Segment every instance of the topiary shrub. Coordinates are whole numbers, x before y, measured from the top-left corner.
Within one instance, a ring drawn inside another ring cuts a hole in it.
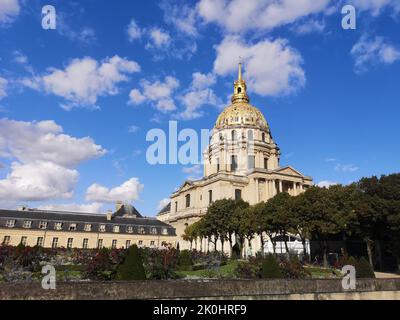
[[[191,254],[189,250],[182,250],[179,254],[178,264],[179,264],[181,270],[186,270],[190,269],[193,264],[192,257],[191,259]]]
[[[284,277],[282,272],[275,258],[272,254],[270,254],[262,261],[261,276],[263,278],[282,278]]]
[[[356,278],[375,278],[375,275],[373,270],[371,266],[367,260],[363,257],[356,263]]]
[[[142,280],[146,279],[145,272],[142,259],[140,255],[138,247],[134,243],[128,250],[127,255],[124,261],[118,266],[115,278],[117,280],[126,280],[124,281],[133,280]]]

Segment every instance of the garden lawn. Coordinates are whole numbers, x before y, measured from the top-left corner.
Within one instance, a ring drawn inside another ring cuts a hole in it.
[[[327,268],[312,266],[305,266],[305,269],[309,272],[311,273],[311,277],[317,279],[335,278],[339,278],[343,276],[340,273],[340,271],[332,268]]]
[[[232,260],[227,262],[227,264],[219,267],[214,267],[207,269],[198,270],[192,271],[178,271],[176,272],[180,277],[185,278],[235,278],[235,270],[238,264],[238,260]]]

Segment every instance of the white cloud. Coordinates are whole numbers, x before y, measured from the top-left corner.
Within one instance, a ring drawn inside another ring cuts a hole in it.
[[[180,100],[183,104],[185,108],[183,111],[178,114],[178,118],[185,120],[189,120],[198,118],[203,116],[203,111],[199,108],[204,105],[212,105],[217,106],[220,101],[214,93],[213,89],[204,89],[197,91],[191,91],[179,97]]]
[[[165,198],[161,200],[160,201],[157,208],[159,210],[163,209],[169,202],[170,204],[170,200],[169,198]]]
[[[0,77],[0,100],[7,96],[7,92],[8,80],[4,78]]]
[[[198,13],[203,20],[207,23],[215,23],[219,25],[229,32],[234,33],[238,33],[253,30],[270,30],[276,27],[292,23],[303,17],[305,17],[323,12],[328,6],[331,0],[321,0],[317,1],[313,0],[249,0],[245,1],[239,0],[201,0],[197,6]]]
[[[141,191],[143,190],[144,186],[140,183],[138,178],[134,177],[125,182],[119,186],[110,189],[101,185],[97,184],[93,184],[87,189],[86,194],[86,201],[105,202],[111,202],[120,201],[129,202],[137,200]]]
[[[334,169],[336,170],[334,171],[349,172],[354,172],[358,170],[360,168],[352,164],[337,164]]]
[[[191,180],[196,180],[200,179],[203,173],[203,167],[199,164],[188,167],[183,167],[182,172],[188,175],[186,178],[186,179]]]
[[[385,41],[383,37],[376,36],[375,38],[371,38],[364,34],[359,40],[352,48],[351,53],[355,61],[355,71],[359,73],[367,71],[369,67],[379,64],[391,64],[395,62],[400,59],[400,49],[395,47],[391,44]]]
[[[86,26],[79,26],[79,28],[75,28],[76,24],[75,18],[79,17],[79,12],[76,16],[77,11],[74,7],[70,9],[69,13],[63,12],[59,10],[57,12],[57,26],[56,30],[60,35],[65,37],[72,41],[77,42],[84,44],[93,44],[96,40],[96,35],[94,29],[90,27]]]
[[[38,161],[50,162],[67,167],[73,167],[84,161],[101,156],[106,152],[101,146],[95,144],[93,140],[89,137],[79,138],[72,137],[63,133],[63,128],[53,121],[26,122],[4,119],[0,119],[0,156],[16,158],[19,162],[28,163]]]
[[[147,48],[152,48],[154,47],[159,49],[163,47],[167,47],[169,46],[171,41],[171,37],[168,32],[165,31],[159,28],[154,27],[156,28],[152,28],[149,32],[149,38],[150,42],[147,44]]]
[[[15,18],[20,12],[20,8],[19,1],[17,0],[1,0],[0,3],[0,24],[4,24],[12,22]]]
[[[135,133],[139,131],[140,129],[140,127],[136,125],[132,125],[128,127],[128,132],[131,133]]]
[[[242,42],[240,38],[236,36],[227,36],[223,40],[216,48],[217,56],[214,62],[214,69],[215,73],[222,76],[236,72],[238,57],[241,56],[244,61],[245,68],[244,73],[245,80],[248,84],[249,89],[261,95],[269,95],[273,96],[286,95],[295,92],[304,86],[306,81],[305,73],[302,67],[303,60],[300,54],[294,49],[289,46],[287,41],[283,39],[278,39],[274,40],[266,39],[253,44],[249,44]]]
[[[317,183],[317,187],[318,186],[322,188],[323,187],[328,188],[333,185],[337,185],[339,183],[327,180],[322,180],[324,181],[319,181],[321,182]]]
[[[128,40],[131,42],[137,39],[140,39],[142,35],[143,32],[134,19],[132,19],[129,24],[127,30],[128,36]]]
[[[398,12],[400,7],[399,8],[399,4],[398,0],[352,0],[349,2],[355,6],[357,10],[362,11],[369,11],[373,16],[377,16],[382,13],[384,9],[392,7],[391,8]]]
[[[14,161],[11,166],[11,172],[7,175],[5,179],[0,180],[0,199],[11,200],[22,200],[31,201],[44,200],[58,198],[72,198],[74,189],[77,182],[79,175],[77,171],[73,169],[69,169],[54,163],[46,161],[37,161],[32,163],[22,164]]]
[[[197,89],[199,90],[207,88],[215,84],[216,80],[216,79],[215,75],[211,73],[205,74],[204,74],[200,72],[196,72],[192,74],[192,82],[191,86],[193,89]]]
[[[148,81],[143,79],[140,83],[142,88],[142,92],[137,89],[133,89],[130,93],[130,98],[129,103],[135,105],[141,104],[146,100],[150,101],[154,106],[158,110],[162,112],[169,112],[175,110],[176,108],[172,95],[179,86],[179,81],[175,78],[171,76],[166,76],[163,82],[157,80],[153,82]]]
[[[95,202],[94,203],[86,204],[78,204],[74,203],[66,204],[54,204],[42,205],[38,207],[39,210],[60,211],[74,212],[91,213],[101,213],[101,210],[103,206],[103,204]]]
[[[164,11],[164,20],[168,23],[174,26],[177,30],[185,35],[192,37],[196,37],[198,34],[196,26],[197,14],[196,9],[190,7],[181,1],[181,3],[176,4],[172,5],[166,2],[162,3],[161,6]]]
[[[322,21],[314,19],[310,19],[305,21],[301,23],[296,24],[292,29],[296,34],[302,35],[312,33],[321,33],[324,31],[325,27],[326,26],[324,21]]]
[[[79,178],[79,174],[75,167],[82,162],[103,155],[106,151],[100,146],[95,144],[91,138],[76,138],[62,133],[62,128],[53,121],[28,122],[0,119],[0,157],[13,160],[9,172],[5,178],[0,180],[0,200],[11,200],[34,201],[58,198],[69,198],[73,196],[75,186]]]
[[[63,70],[53,68],[49,69],[49,72],[41,77],[31,79],[34,85],[28,81],[26,85],[32,88],[41,88],[46,92],[59,96],[65,99],[67,108],[82,106],[95,107],[99,96],[114,95],[118,93],[118,83],[129,80],[127,75],[140,71],[140,67],[135,61],[127,60],[116,55],[111,58],[107,58],[99,62],[89,57],[72,60],[68,66]]]

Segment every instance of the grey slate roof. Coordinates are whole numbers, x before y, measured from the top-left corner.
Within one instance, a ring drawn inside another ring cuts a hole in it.
[[[170,212],[171,208],[171,202],[170,202],[160,210],[157,215],[161,215],[165,213]]]
[[[105,233],[113,233],[113,226],[117,225],[120,226],[120,233],[127,233],[127,226],[133,226],[133,234],[139,234],[139,227],[144,227],[145,234],[150,234],[151,228],[155,227],[157,230],[157,234],[162,235],[162,229],[166,228],[170,236],[175,235],[175,229],[167,224],[154,218],[143,217],[133,206],[130,216],[126,216],[126,211],[122,208],[114,213],[111,220],[107,220],[107,214],[91,214],[71,212],[39,210],[35,209],[21,210],[10,210],[0,209],[0,228],[6,228],[7,221],[12,219],[16,220],[14,228],[23,228],[23,224],[25,220],[32,220],[31,229],[39,229],[39,223],[43,221],[48,223],[46,230],[55,230],[55,224],[58,222],[63,222],[62,231],[69,231],[69,227],[70,223],[76,223],[77,227],[76,231],[84,231],[84,224],[91,224],[91,232],[99,232],[99,225],[103,224],[107,227]],[[137,217],[133,217],[132,213],[137,215]]]

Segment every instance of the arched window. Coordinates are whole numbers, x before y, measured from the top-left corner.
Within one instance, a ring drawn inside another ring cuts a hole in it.
[[[234,129],[233,131],[232,129],[231,136],[232,141],[236,141],[237,139],[237,133]]]
[[[237,93],[241,93],[241,87],[239,87],[238,86]]]
[[[265,142],[265,134],[263,131],[262,136],[262,141]]]
[[[186,204],[186,208],[190,207],[190,194],[188,194],[185,196]]]

